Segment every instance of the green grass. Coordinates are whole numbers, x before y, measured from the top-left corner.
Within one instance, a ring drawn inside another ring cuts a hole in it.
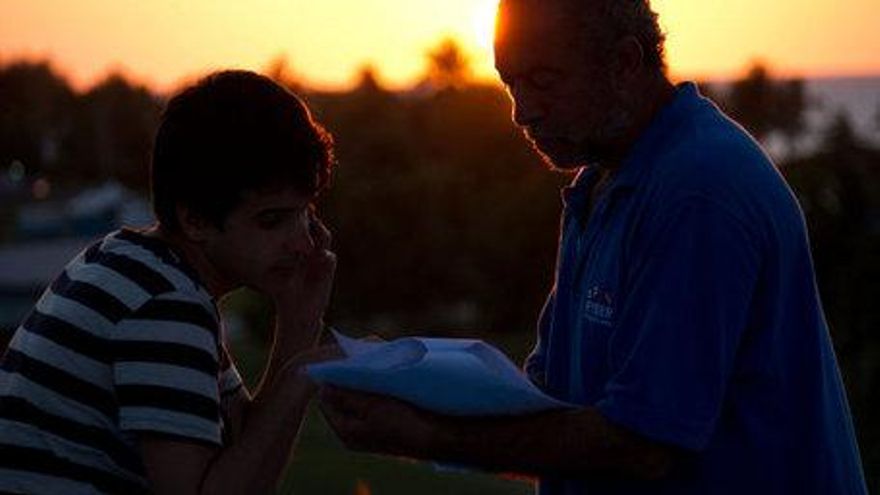
[[[392,495],[417,493],[421,495],[524,495],[533,493],[532,484],[526,481],[511,479],[490,473],[454,471],[437,467],[430,463],[389,457],[350,452],[341,444],[315,407],[311,407],[306,417],[292,461],[286,471],[278,490],[278,494],[321,494]],[[244,340],[232,344],[238,367],[249,386],[254,384],[262,367],[265,351],[257,344]]]

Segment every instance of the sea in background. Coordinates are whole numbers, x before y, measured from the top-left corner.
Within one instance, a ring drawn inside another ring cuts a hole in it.
[[[858,136],[874,144],[880,145],[880,77],[861,77],[859,78],[839,78],[809,79],[805,82],[811,105],[807,115],[808,128],[815,132],[820,132],[825,129],[833,118],[842,111],[846,114]]]
[[[838,77],[810,78],[804,80],[807,99],[807,110],[805,114],[806,131],[792,143],[785,142],[781,135],[770,135],[764,144],[771,154],[778,158],[792,153],[796,155],[808,154],[820,146],[829,127],[839,115],[843,114],[851,124],[856,136],[871,146],[880,146],[880,75],[866,77]],[[731,82],[711,82],[712,87],[723,92],[729,89]]]

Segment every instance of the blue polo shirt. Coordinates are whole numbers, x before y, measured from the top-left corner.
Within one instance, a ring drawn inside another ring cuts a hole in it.
[[[564,213],[555,285],[540,318],[538,344],[525,365],[532,379],[557,398],[597,408],[608,420],[644,436],[682,449],[686,454],[667,479],[652,482],[543,479],[539,492],[545,495],[566,494],[866,494],[866,488],[847,401],[817,291],[803,215],[791,191],[766,155],[749,135],[686,82],[650,124],[616,174],[588,212],[588,193],[597,172],[586,167],[563,193]]]

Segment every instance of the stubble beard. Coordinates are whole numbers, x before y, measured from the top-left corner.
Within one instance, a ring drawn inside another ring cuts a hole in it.
[[[632,125],[633,119],[633,113],[619,96],[606,114],[605,120],[599,125],[589,128],[577,139],[566,139],[569,150],[555,152],[551,149],[543,148],[537,139],[532,136],[526,130],[525,135],[531,146],[549,169],[556,171],[569,171],[585,166],[614,167],[613,161],[619,159],[614,151],[614,143],[620,142]]]

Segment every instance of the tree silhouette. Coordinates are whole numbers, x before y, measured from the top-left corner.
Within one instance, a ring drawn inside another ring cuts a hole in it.
[[[378,70],[373,66],[368,64],[361,67],[358,72],[357,81],[355,92],[366,93],[376,93],[385,91],[379,81]]]
[[[803,79],[796,79],[777,81],[763,64],[756,63],[749,70],[745,77],[734,82],[728,94],[720,98],[720,103],[731,116],[746,127],[758,140],[765,140],[772,131],[780,132],[789,142],[803,132],[805,127],[805,114],[808,104]]]
[[[154,132],[158,124],[161,110],[161,101],[144,87],[131,84],[121,75],[113,73],[78,99],[74,116],[74,125],[68,135],[65,148],[70,166],[64,177],[73,181],[98,182],[111,177],[133,189],[146,192],[148,185],[148,167]]]
[[[48,62],[42,61],[33,62],[22,61],[0,68],[0,170],[4,170],[16,161],[22,163],[28,176],[34,176],[51,173],[59,167],[63,157],[60,152],[61,142],[71,126],[72,106],[75,100],[74,94],[65,80],[57,74]]]
[[[798,196],[808,222],[818,284],[856,424],[870,487],[878,488],[880,481],[880,425],[876,420],[880,415],[876,399],[880,389],[880,337],[876,331],[880,324],[880,310],[876,302],[880,275],[880,152],[858,139],[848,118],[842,112],[827,126],[819,151],[812,155],[791,161],[784,169],[786,177]]]
[[[427,82],[435,88],[440,90],[452,88],[460,88],[470,82],[472,73],[471,62],[458,42],[453,37],[448,37],[441,40],[438,45],[427,53],[428,65],[426,77]]]
[[[282,53],[273,58],[266,66],[263,72],[266,76],[272,79],[279,84],[287,88],[296,93],[300,94],[306,92],[305,85],[302,83],[301,78],[293,68],[287,55]]]

